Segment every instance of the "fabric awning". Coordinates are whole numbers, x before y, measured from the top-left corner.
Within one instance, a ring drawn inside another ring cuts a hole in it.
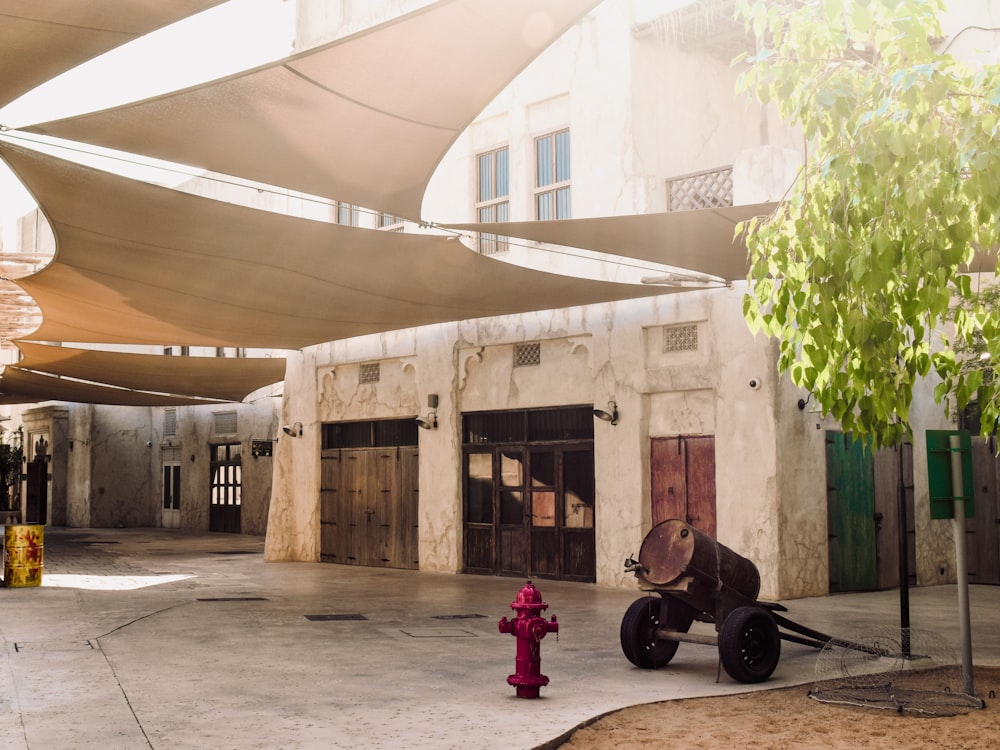
[[[343,201],[414,220],[419,219],[423,194],[435,167],[464,128],[532,60],[601,0],[503,0],[444,0],[375,27],[254,70],[137,103],[37,125],[26,130],[155,157]]]
[[[16,281],[40,304],[44,320],[38,331],[20,338],[33,341],[139,344],[175,344],[290,349],[343,338],[434,323],[599,303],[678,291],[658,287],[604,282],[540,272],[495,260],[469,250],[457,240],[440,236],[359,229],[246,208],[137,181],[0,142],[0,152],[42,206],[56,236],[57,252],[53,262],[36,274]]]
[[[20,370],[28,370],[132,390],[238,402],[254,391],[283,380],[285,371],[285,358],[250,358],[184,357],[116,352],[55,346],[18,341],[23,358],[13,366]],[[0,391],[4,390],[4,382],[0,376]]]
[[[608,253],[676,267],[730,281],[745,279],[749,267],[744,242],[734,236],[736,223],[755,217],[770,214],[778,204],[763,203],[728,207],[648,214],[532,222],[446,224],[442,227],[455,230],[488,233]]]
[[[172,406],[227,403],[220,400],[208,400],[119,389],[97,384],[81,382],[29,371],[7,365],[0,374],[0,404],[19,404],[53,400],[58,401],[125,406]]]
[[[88,60],[145,34],[216,5],[223,0],[86,0],[0,0],[0,49],[3,55],[3,63],[0,67],[0,108],[36,86]]]

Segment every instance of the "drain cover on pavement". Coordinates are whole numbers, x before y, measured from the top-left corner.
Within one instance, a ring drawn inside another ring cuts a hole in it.
[[[473,619],[484,618],[487,616],[476,614],[463,614],[441,615],[433,616],[433,619],[446,620]]]
[[[95,650],[92,641],[86,640],[84,641],[46,641],[24,642],[14,642],[14,650],[19,653],[26,652],[55,652],[89,650]]]
[[[441,628],[428,627],[424,628],[419,628],[401,629],[401,632],[411,637],[418,638],[442,638],[465,637],[477,637],[474,633],[456,628]]]
[[[364,621],[369,619],[362,614],[356,613],[350,614],[319,614],[303,615],[307,620],[314,621]]]

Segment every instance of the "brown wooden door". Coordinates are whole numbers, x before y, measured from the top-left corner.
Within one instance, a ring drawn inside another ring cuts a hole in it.
[[[651,439],[651,513],[653,526],[671,518],[681,519],[714,538],[717,532],[715,475],[716,471],[714,436],[675,436]]]
[[[974,437],[972,441],[974,488],[974,517],[966,520],[966,532],[969,582],[982,584],[1000,584],[1000,492],[998,486],[1000,467],[990,440]]]
[[[398,509],[397,533],[392,538],[393,545],[390,557],[393,561],[393,567],[412,569],[419,569],[419,520],[418,516],[419,506],[419,453],[416,446],[399,448],[399,461],[400,491]]]
[[[342,449],[324,451],[321,462],[322,471],[321,498],[321,560],[370,566],[415,569],[418,565],[417,537],[418,469],[417,448]]]
[[[908,555],[907,559],[908,583],[916,585],[916,566],[912,445],[908,443],[897,448],[877,450],[874,455],[874,516],[876,540],[876,567],[878,588],[883,589],[897,587],[899,583],[900,561],[899,533],[900,523],[899,503],[901,490],[904,497]],[[902,486],[899,478],[902,469]]]
[[[528,530],[525,503],[525,453],[521,448],[499,450],[499,483],[498,572],[502,575],[526,575],[528,568]]]
[[[341,478],[341,450],[324,450],[321,456],[320,517],[321,543],[321,561],[342,563],[346,561],[346,551],[349,547],[349,528],[342,517]]]

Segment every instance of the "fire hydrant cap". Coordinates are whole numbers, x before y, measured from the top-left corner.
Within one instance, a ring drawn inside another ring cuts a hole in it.
[[[538,610],[545,609],[549,606],[542,599],[541,594],[530,580],[520,590],[517,595],[516,601],[511,603],[511,608],[515,610]]]

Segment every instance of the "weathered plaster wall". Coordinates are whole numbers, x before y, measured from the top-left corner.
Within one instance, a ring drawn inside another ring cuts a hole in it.
[[[273,462],[273,485],[265,544],[265,557],[269,560],[319,561],[319,526],[320,434],[317,406],[317,347],[297,353],[290,353],[287,359],[286,375],[280,421],[282,425],[303,422],[302,437],[279,436],[275,446]]]

